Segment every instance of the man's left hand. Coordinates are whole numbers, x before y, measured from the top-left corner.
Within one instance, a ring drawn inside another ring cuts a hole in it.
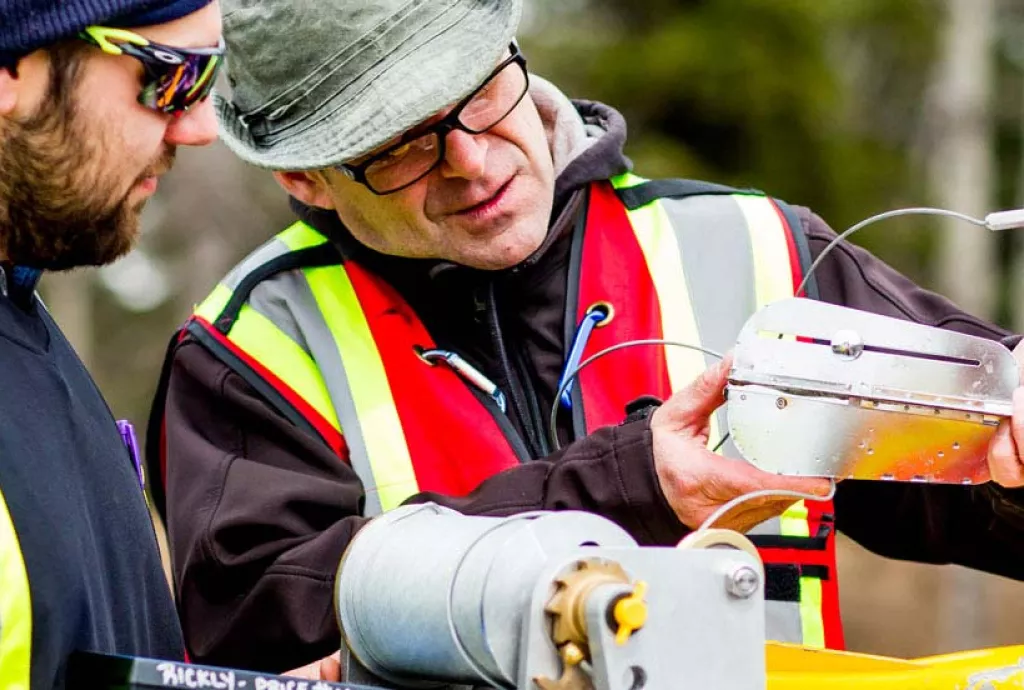
[[[1020,451],[1024,448],[1024,386],[1016,388],[1013,395],[1012,417],[1003,421],[1000,425],[990,444],[987,458],[992,481],[1009,488],[1024,486],[1024,460]],[[1022,384],[1024,384],[1024,340],[1012,351],[1022,371]]]

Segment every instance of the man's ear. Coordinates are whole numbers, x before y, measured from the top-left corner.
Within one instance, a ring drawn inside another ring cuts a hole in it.
[[[18,84],[15,67],[11,66],[12,67],[0,68],[0,117],[8,117],[13,113],[18,99]]]
[[[329,182],[326,176],[319,171],[274,171],[273,175],[278,184],[282,187],[292,196],[304,204],[325,209],[334,209],[335,205],[329,190]]]

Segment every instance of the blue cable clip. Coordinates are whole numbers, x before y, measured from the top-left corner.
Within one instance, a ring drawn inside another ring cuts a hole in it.
[[[568,376],[578,367],[587,344],[594,329],[602,322],[609,318],[610,312],[609,307],[602,304],[598,304],[589,308],[577,330],[574,339],[569,355],[558,384],[558,389],[562,391],[560,399],[562,405],[568,409],[572,407],[571,393],[576,381],[565,386]]]

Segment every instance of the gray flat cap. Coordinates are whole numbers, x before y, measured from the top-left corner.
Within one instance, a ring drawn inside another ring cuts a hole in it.
[[[467,95],[490,74],[513,39],[520,19],[522,0],[222,0],[231,99],[215,95],[223,142],[242,159],[260,167],[277,170],[311,170],[337,165],[365,154]]]

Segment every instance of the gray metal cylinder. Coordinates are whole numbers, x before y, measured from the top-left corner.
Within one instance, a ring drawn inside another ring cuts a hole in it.
[[[406,687],[430,687],[425,679],[454,683],[489,683],[498,687],[515,688],[522,623],[538,576],[550,558],[587,544],[614,548],[637,545],[623,529],[603,518],[583,512],[543,512],[503,518],[466,516],[433,504],[400,507],[373,520],[358,533],[342,559],[336,582],[337,613],[345,641],[357,659],[369,670],[384,680]]]

